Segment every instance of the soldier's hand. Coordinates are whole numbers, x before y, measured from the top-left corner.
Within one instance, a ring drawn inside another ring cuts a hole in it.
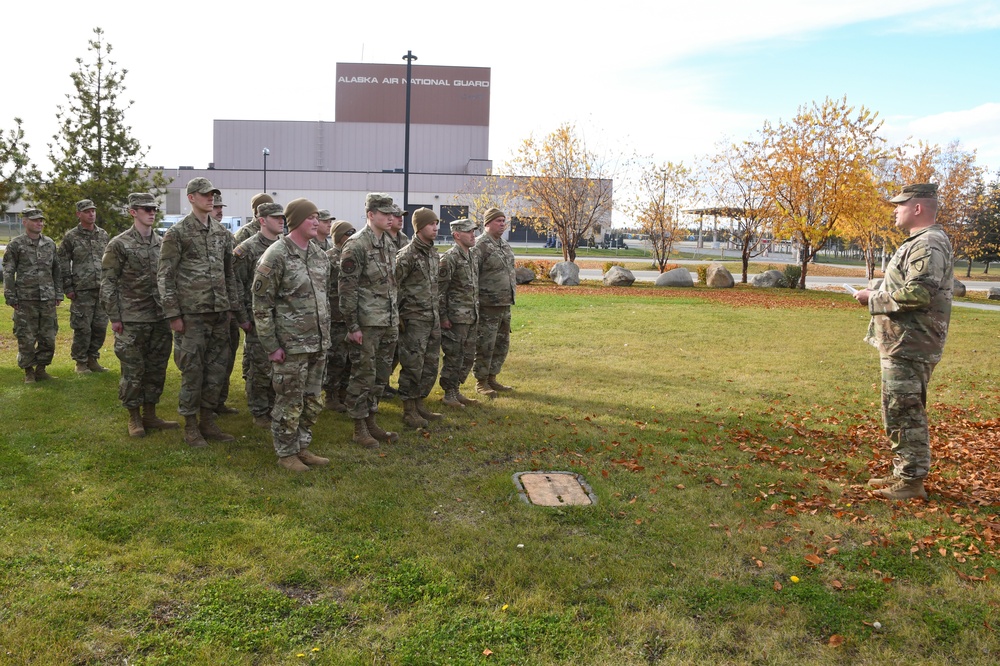
[[[286,357],[285,351],[281,347],[274,352],[268,355],[269,360],[275,363],[281,364],[285,361]]]
[[[182,317],[178,317],[170,321],[170,326],[171,330],[177,333],[183,333],[185,330],[185,326],[184,321]]]
[[[354,344],[361,345],[363,340],[363,336],[362,331],[358,330],[347,334],[347,340]]]
[[[57,299],[56,303],[57,307],[62,305],[63,300],[61,299]]]
[[[871,290],[869,289],[864,289],[856,292],[853,296],[860,304],[867,306],[870,298]]]
[[[67,292],[66,295],[70,300],[75,300],[76,296],[76,293],[74,292]]]
[[[114,333],[119,334],[123,333],[124,329],[123,323],[120,321],[111,321],[111,327]]]
[[[447,319],[442,319],[440,325],[443,330],[450,330],[452,327],[452,323]]]
[[[249,321],[244,323],[240,324],[240,328],[245,331],[249,333],[252,329],[252,322],[249,322]]]

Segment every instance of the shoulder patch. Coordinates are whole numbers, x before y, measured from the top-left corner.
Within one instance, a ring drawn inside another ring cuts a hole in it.
[[[350,275],[357,271],[357,263],[352,257],[348,257],[344,258],[341,264],[341,272],[345,274]]]
[[[245,253],[245,252],[241,244],[234,249],[233,253],[235,256],[242,257]]]
[[[264,280],[258,276],[254,281],[252,288],[253,293],[258,294],[263,290],[264,286]]]
[[[256,271],[260,273],[265,276],[269,276],[270,272],[272,271],[272,267],[268,264],[262,262],[258,264]]]

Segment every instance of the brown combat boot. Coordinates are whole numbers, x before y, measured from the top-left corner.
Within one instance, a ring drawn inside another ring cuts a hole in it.
[[[37,366],[35,370],[34,375],[36,381],[43,381],[47,380],[56,379],[57,378],[51,375],[46,372],[46,366]]]
[[[199,429],[202,435],[207,439],[224,442],[234,441],[235,437],[221,430],[215,422],[216,415],[214,410],[201,408]]]
[[[493,389],[498,392],[508,392],[514,390],[512,386],[504,385],[497,381],[496,375],[489,375],[487,379],[489,386]]]
[[[300,461],[309,466],[325,466],[329,464],[330,460],[327,458],[315,455],[307,449],[301,449],[297,454]]]
[[[466,406],[472,406],[479,405],[479,401],[475,399],[466,397],[456,388],[455,392],[459,401]]]
[[[202,435],[200,431],[197,416],[193,415],[185,415],[184,438],[185,442],[192,448],[201,448],[207,446],[207,442]]]
[[[328,390],[326,393],[326,398],[324,406],[324,409],[342,413],[347,411],[347,408],[339,398],[338,392]]]
[[[397,441],[399,437],[398,433],[391,431],[386,431],[377,425],[375,413],[371,413],[366,417],[365,422],[368,433],[378,441],[391,442]]]
[[[146,403],[143,405],[142,420],[142,424],[145,429],[158,429],[163,430],[180,428],[178,422],[165,420],[158,417],[156,413],[156,403]]]
[[[922,499],[926,500],[928,496],[923,484],[923,479],[913,479],[905,480],[900,478],[891,486],[875,491],[878,494],[889,499],[894,500]]]
[[[253,418],[253,426],[264,429],[270,429],[272,423],[272,419],[267,415],[255,415]]]
[[[476,388],[477,392],[491,399],[495,399],[497,396],[497,391],[491,387],[487,378],[477,380]]]
[[[144,437],[146,434],[143,424],[143,420],[139,407],[127,409],[129,413],[128,424],[128,432],[130,437]]]
[[[100,365],[96,356],[88,359],[87,363],[87,367],[91,372],[100,373],[107,372],[108,368]]]
[[[457,389],[450,389],[445,391],[444,397],[442,399],[442,403],[447,406],[464,409],[465,405],[458,396],[458,392]]]
[[[871,488],[882,488],[893,485],[900,479],[891,472],[888,476],[872,478],[868,480],[866,485]]]
[[[403,400],[404,407],[403,418],[404,424],[410,427],[419,429],[428,427],[429,422],[421,416],[417,410],[416,404],[416,400]]]
[[[77,361],[75,365],[75,372],[78,374],[91,374],[91,370],[86,362]]]
[[[35,372],[34,367],[28,367],[24,369],[25,376],[24,381],[27,384],[36,383]]]
[[[444,417],[442,414],[433,412],[427,409],[422,398],[415,399],[416,411],[420,416],[429,421],[435,421],[440,420]]]
[[[292,472],[301,473],[309,471],[309,467],[304,464],[299,458],[298,455],[289,455],[291,456],[280,457],[278,460],[278,465],[283,468]]]
[[[224,403],[222,403],[214,410],[217,415],[228,415],[239,414],[239,410],[235,408],[231,407]]]
[[[362,419],[354,418],[354,433],[352,441],[366,448],[378,448],[378,442],[369,432],[367,428],[366,419]]]

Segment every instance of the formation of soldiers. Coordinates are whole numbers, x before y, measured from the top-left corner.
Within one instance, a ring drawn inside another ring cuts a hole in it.
[[[129,194],[127,208],[134,225],[111,240],[96,223],[96,207],[90,199],[76,203],[79,225],[67,233],[59,247],[43,234],[44,214],[36,208],[23,211],[24,233],[9,243],[3,265],[5,299],[14,310],[14,330],[26,383],[48,380],[58,326],[56,308],[65,296],[71,300],[72,356],[79,374],[108,371],[98,363],[109,320],[122,370],[118,397],[128,413],[128,435],[141,438],[148,430],[182,429],[184,441],[192,448],[235,438],[217,425],[217,415],[239,412],[226,404],[242,328],[244,335],[242,367],[248,406],[255,427],[270,428],[280,467],[299,473],[330,462],[311,451],[312,428],[324,409],[347,414],[354,422],[353,442],[368,448],[398,440],[398,433],[384,430],[375,420],[397,363],[404,425],[421,429],[444,417],[424,404],[437,380],[444,391],[443,404],[457,411],[479,402],[459,392],[471,372],[476,376],[476,392],[491,399],[512,388],[497,381],[509,349],[511,308],[516,292],[514,255],[503,236],[507,216],[495,207],[484,214],[484,233],[476,240],[477,222],[465,218],[450,223],[455,245],[442,256],[434,245],[441,220],[427,207],[413,212],[413,239],[401,232],[405,212],[386,194],[372,193],[365,198],[365,223],[358,229],[301,197],[281,206],[264,192],[252,198],[253,220],[233,235],[222,226],[223,194],[206,178],[194,178],[185,188],[192,212],[160,236],[155,231],[158,206],[152,193]],[[171,350],[182,378],[177,407],[184,425],[157,416]]]

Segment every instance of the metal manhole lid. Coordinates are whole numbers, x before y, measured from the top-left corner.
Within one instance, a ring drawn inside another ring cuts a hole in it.
[[[552,471],[550,472],[520,472],[515,474],[513,479],[521,498],[527,503],[542,506],[590,505],[596,504],[597,499],[592,490],[580,474],[562,471]]]

